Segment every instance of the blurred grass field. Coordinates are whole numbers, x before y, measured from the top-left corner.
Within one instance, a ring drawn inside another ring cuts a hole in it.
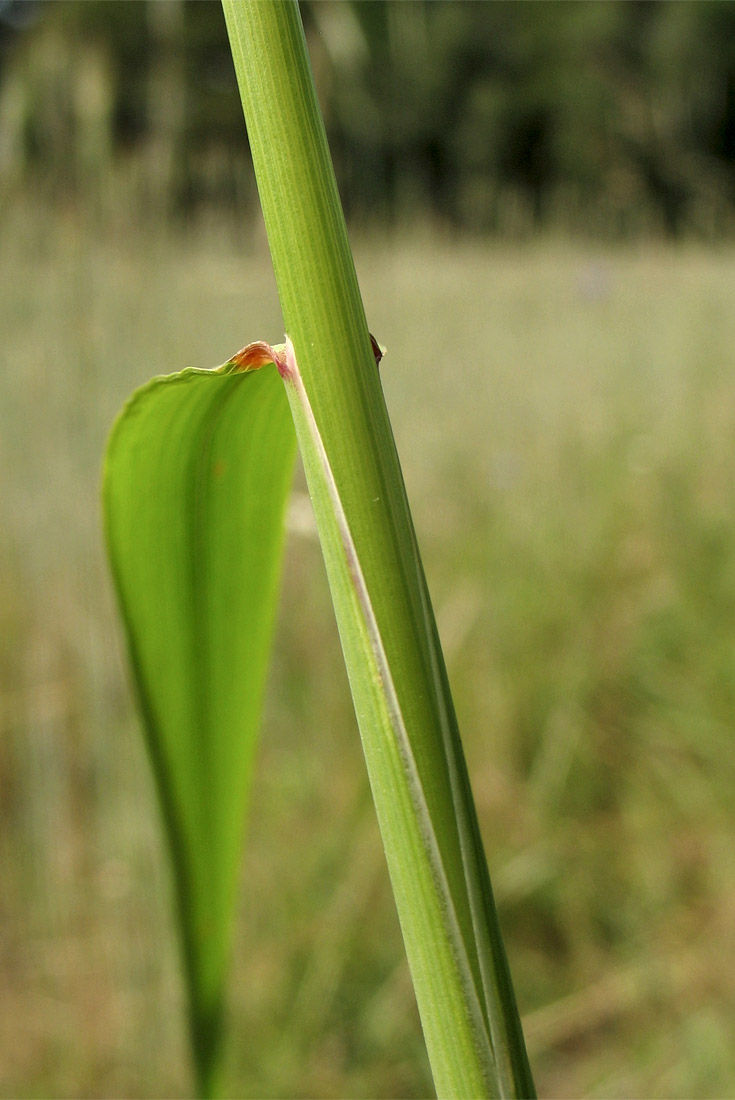
[[[421,237],[356,241],[356,258],[371,329],[388,350],[381,372],[438,617],[539,1092],[546,1097],[706,1097],[735,1095],[735,250],[649,244],[619,250],[546,241],[517,245],[483,245]],[[175,947],[153,792],[131,705],[99,532],[98,471],[106,434],[125,397],[152,374],[220,363],[250,339],[280,340],[282,328],[267,251],[258,236],[233,240],[217,225],[181,236],[111,228],[105,232],[29,207],[15,212],[2,237],[0,445],[0,1094],[5,1097],[180,1096],[190,1091]],[[291,512],[281,613],[248,835],[232,991],[227,1092],[242,1097],[425,1097],[432,1088],[366,780],[320,557],[299,475]]]

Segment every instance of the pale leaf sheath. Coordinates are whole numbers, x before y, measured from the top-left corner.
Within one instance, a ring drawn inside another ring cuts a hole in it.
[[[421,834],[425,856],[449,933],[451,950],[472,1019],[472,1029],[481,1059],[497,1073],[492,1042],[473,977],[453,898],[416,760],[369,591],[332,469],[301,375],[292,342],[287,335],[284,356],[274,355],[287,389],[298,431],[300,420],[307,430],[309,443],[329,499],[355,601],[359,608],[365,632],[365,658],[369,661],[374,684],[380,697],[384,714],[383,732],[391,736],[400,757],[405,784]],[[305,444],[303,435],[299,432],[303,454]]]

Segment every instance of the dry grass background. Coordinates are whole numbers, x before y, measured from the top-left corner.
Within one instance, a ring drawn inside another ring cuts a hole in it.
[[[735,1094],[735,822],[735,250],[647,245],[618,250],[550,241],[494,246],[420,237],[357,241],[356,256],[371,329],[389,350],[381,370],[436,607],[539,1090],[545,1096],[725,1096]],[[177,1096],[190,1090],[167,880],[150,780],[132,712],[99,533],[99,463],[109,423],[132,388],[155,373],[221,362],[251,338],[280,339],[281,325],[268,256],[259,238],[232,238],[223,226],[173,236],[120,226],[102,231],[29,205],[8,219],[2,240],[0,431],[0,1088],[2,1096]],[[232,1095],[270,1097],[421,1097],[431,1093],[431,1083],[386,877],[325,582],[301,481],[296,480],[278,637],[250,819],[232,988],[228,1089]]]

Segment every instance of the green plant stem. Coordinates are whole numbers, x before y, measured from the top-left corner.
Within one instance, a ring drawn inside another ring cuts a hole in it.
[[[286,329],[291,342],[283,370],[313,502],[387,859],[437,1091],[442,1096],[532,1096],[534,1092],[446,676],[395,447],[375,363],[296,3],[277,0],[223,0]]]

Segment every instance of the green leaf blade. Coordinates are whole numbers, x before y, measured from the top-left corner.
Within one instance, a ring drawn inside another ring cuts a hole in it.
[[[111,432],[105,463],[103,497],[107,547],[126,631],[131,662],[172,857],[189,993],[193,1047],[201,1091],[211,1092],[220,1038],[223,993],[228,960],[246,807],[275,616],[283,537],[283,516],[293,468],[295,439],[287,400],[275,368],[248,373],[190,370],[154,380],[133,395]]]

